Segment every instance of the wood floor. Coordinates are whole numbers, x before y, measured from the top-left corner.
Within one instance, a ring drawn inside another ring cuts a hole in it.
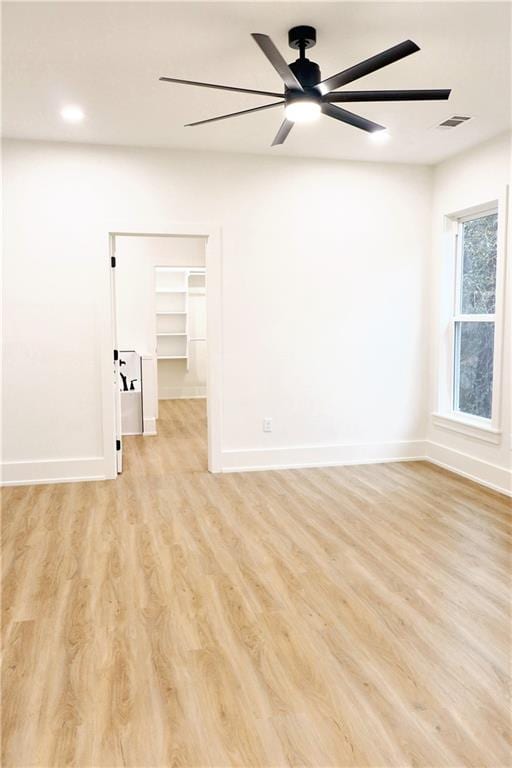
[[[165,767],[329,766],[509,768],[512,764],[508,702],[510,662],[510,505],[508,499],[424,463],[411,463],[212,476],[206,472],[205,413],[202,400],[162,402],[159,437],[125,439],[125,471],[118,481],[10,488],[3,492],[3,624],[5,636],[3,678],[3,766]]]

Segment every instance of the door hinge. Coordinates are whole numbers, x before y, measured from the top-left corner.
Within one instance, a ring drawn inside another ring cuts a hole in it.
[[[113,352],[113,358],[114,362],[117,362],[119,359],[119,351],[116,349],[114,349]]]
[[[113,256],[111,258],[111,267],[114,268],[116,267],[116,258],[117,257]]]
[[[121,449],[121,440],[117,439],[116,442],[116,451],[120,451]]]

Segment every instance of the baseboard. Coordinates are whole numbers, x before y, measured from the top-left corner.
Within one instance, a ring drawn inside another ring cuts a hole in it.
[[[358,464],[421,460],[425,460],[425,444],[423,440],[383,443],[306,446],[266,449],[232,450],[224,450],[221,456],[222,472],[260,471],[278,469],[338,466]]]
[[[188,387],[159,387],[158,394],[158,400],[175,399],[188,399],[205,398],[207,393],[206,386],[192,386]]]
[[[512,496],[512,471],[494,464],[434,442],[426,441],[425,445],[426,459],[434,464],[505,495]]]
[[[4,462],[1,468],[2,480],[1,485],[5,486],[14,485],[24,485],[92,481],[104,480],[108,478],[106,471],[106,463],[104,457],[90,457],[92,458],[8,462]]]
[[[351,444],[324,446],[305,446],[269,449],[235,450],[222,451],[222,472],[236,472],[336,466],[389,462],[425,460],[461,476],[508,496],[512,496],[512,474],[510,470],[431,441],[416,440],[371,444]],[[105,459],[100,456],[80,459],[8,462],[2,464],[2,486],[95,481],[109,479]]]
[[[157,434],[156,424],[156,420],[153,416],[152,418],[145,418],[144,421],[144,433],[143,431],[144,436],[149,436]]]

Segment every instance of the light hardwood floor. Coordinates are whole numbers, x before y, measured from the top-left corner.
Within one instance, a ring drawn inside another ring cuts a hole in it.
[[[125,439],[125,472],[117,481],[10,488],[3,492],[3,625],[5,636],[3,679],[3,766],[169,767],[232,766],[386,766],[498,768],[512,765],[507,694],[510,668],[510,503],[506,498],[424,463],[411,463],[212,476],[206,472],[205,413],[202,400],[162,402],[158,437]]]

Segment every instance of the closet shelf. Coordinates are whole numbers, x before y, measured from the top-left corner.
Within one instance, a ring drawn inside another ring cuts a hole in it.
[[[155,314],[156,322],[155,335],[156,345],[155,356],[157,361],[182,361],[175,370],[174,366],[169,366],[169,375],[174,374],[181,376],[184,370],[183,362],[188,372],[192,353],[192,359],[202,352],[197,344],[206,342],[206,336],[191,336],[189,326],[191,305],[193,301],[194,318],[197,306],[200,313],[198,322],[203,321],[204,308],[202,304],[196,304],[193,297],[198,296],[204,297],[206,292],[206,277],[204,269],[174,268],[162,269],[157,267],[155,275]],[[196,333],[205,333],[204,329],[198,326]],[[193,348],[189,346],[194,341]]]
[[[157,355],[157,359],[160,360],[186,360],[188,356],[184,355],[174,356],[161,355]]]
[[[157,311],[156,314],[157,316],[164,315],[185,315],[188,313],[184,311]]]

